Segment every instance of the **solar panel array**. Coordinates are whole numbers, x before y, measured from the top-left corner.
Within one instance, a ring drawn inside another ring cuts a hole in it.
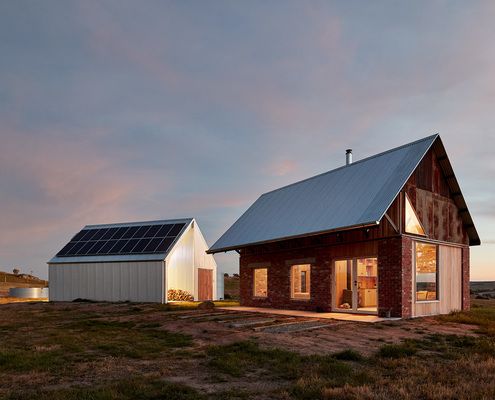
[[[165,253],[185,226],[184,222],[175,224],[137,225],[122,227],[88,228],[82,230],[72,238],[70,242],[57,254],[58,257],[79,256],[142,254]]]

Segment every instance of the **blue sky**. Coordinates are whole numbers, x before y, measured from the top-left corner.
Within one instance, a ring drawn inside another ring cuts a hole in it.
[[[356,160],[437,132],[441,134],[484,245],[472,249],[472,279],[495,279],[493,264],[495,245],[495,111],[495,50],[495,2],[428,1],[406,2],[316,1],[52,1],[0,1],[0,271],[15,267],[47,276],[46,261],[84,224],[195,216],[211,245],[261,193],[342,165],[346,148],[353,148]],[[218,256],[219,265],[230,272],[237,270],[236,254]]]

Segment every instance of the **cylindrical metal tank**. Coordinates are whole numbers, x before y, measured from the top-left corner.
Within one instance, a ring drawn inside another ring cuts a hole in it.
[[[9,291],[9,296],[11,297],[24,298],[48,298],[48,288],[10,288]]]
[[[217,269],[217,299],[222,300],[224,299],[224,274],[218,267]]]

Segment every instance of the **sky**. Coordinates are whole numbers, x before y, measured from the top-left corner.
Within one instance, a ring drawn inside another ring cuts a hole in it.
[[[0,0],[0,270],[20,269],[47,278],[46,262],[85,224],[195,217],[210,246],[264,192],[340,166],[345,162],[345,149],[352,148],[355,160],[440,132],[483,244],[471,249],[471,276],[473,280],[495,280],[495,74],[495,1],[400,1],[192,1]],[[238,271],[238,255],[228,254],[216,256],[221,269],[228,272]]]

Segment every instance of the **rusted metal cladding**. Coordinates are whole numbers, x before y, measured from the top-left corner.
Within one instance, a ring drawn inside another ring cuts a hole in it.
[[[463,226],[463,222],[459,214],[459,210],[453,199],[444,175],[438,163],[434,150],[430,150],[424,158],[414,173],[405,185],[405,191],[408,195],[418,215],[429,238],[442,241],[463,244],[469,244],[468,236]]]

